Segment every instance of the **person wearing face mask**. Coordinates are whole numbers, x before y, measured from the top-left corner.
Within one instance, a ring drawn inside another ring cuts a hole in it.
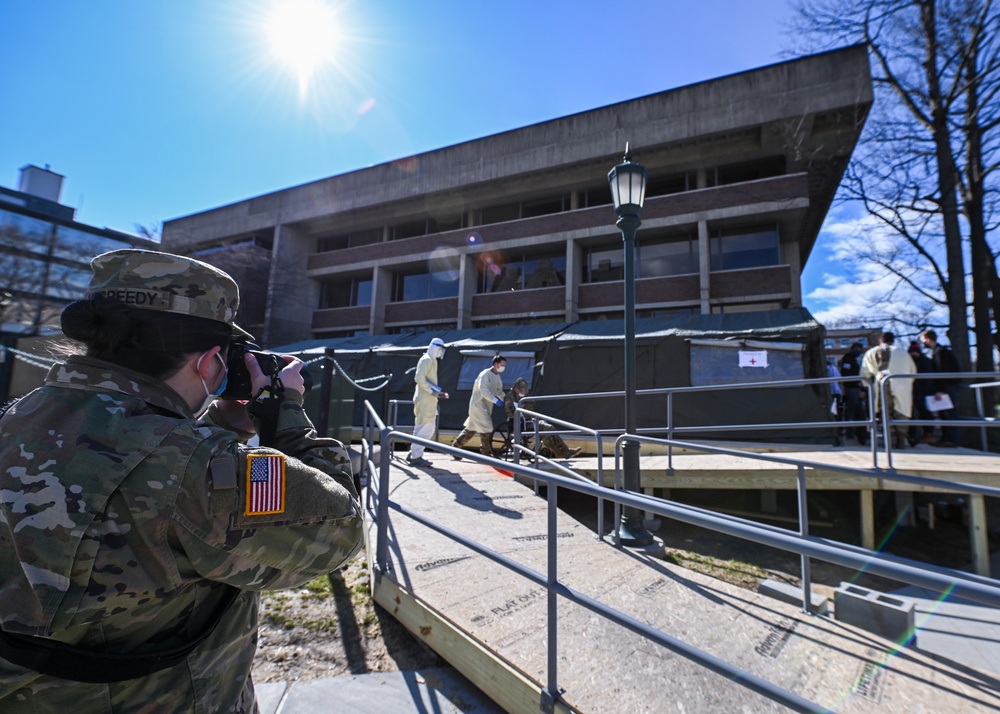
[[[504,393],[501,374],[505,369],[507,359],[498,354],[493,358],[491,367],[483,370],[478,376],[475,382],[469,404],[469,415],[465,421],[463,430],[452,442],[451,446],[461,448],[477,433],[480,438],[480,452],[484,455],[493,456],[490,441],[494,427],[493,418],[493,406],[504,407]],[[456,460],[460,460],[460,456],[453,456]]]
[[[198,260],[151,251],[119,250],[94,257],[89,295],[65,307],[61,320],[65,335],[86,345],[86,351],[53,366],[43,384],[0,415],[0,628],[0,710],[8,714],[43,711],[126,712],[257,712],[251,669],[256,645],[259,592],[300,586],[343,565],[361,545],[362,516],[345,449],[338,441],[318,437],[302,407],[302,362],[286,355],[277,379],[264,375],[252,354],[243,356],[254,395],[250,402],[217,399],[228,382],[228,345],[250,337],[233,322],[239,303],[238,287],[228,274]],[[260,414],[277,415],[262,446],[248,447],[243,441],[261,428]]]
[[[414,380],[416,385],[414,395],[414,436],[429,440],[433,438],[436,427],[439,399],[448,399],[448,394],[438,384],[438,360],[444,356],[445,344],[441,338],[432,338],[427,350],[419,359],[415,371]],[[431,466],[430,462],[423,458],[424,446],[413,443],[405,460],[409,465],[423,467]]]

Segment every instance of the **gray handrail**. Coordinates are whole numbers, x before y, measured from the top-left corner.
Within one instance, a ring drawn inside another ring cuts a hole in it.
[[[935,425],[955,427],[980,427],[982,451],[987,451],[985,432],[986,427],[1000,427],[1000,422],[983,418],[981,400],[977,399],[981,419],[939,419],[933,420],[911,419],[892,419],[892,409],[881,408],[883,437],[889,469],[893,469],[891,428],[895,424],[902,424],[918,426],[927,425]],[[891,373],[883,375],[877,380],[879,391],[880,404],[885,405],[891,380],[907,379],[922,380],[951,379],[972,379],[994,377],[996,372],[952,372],[946,373],[926,372],[913,374],[901,373]],[[979,387],[986,387],[990,384],[983,384]],[[977,390],[977,398],[981,394]]]
[[[865,426],[869,429],[873,467],[878,468],[878,451],[876,435],[881,425],[884,440],[888,432],[886,421],[892,417],[883,415],[881,423],[875,409],[874,391],[884,387],[885,377],[876,384],[874,380],[862,377],[826,377],[819,378],[679,387],[666,387],[637,390],[636,396],[667,395],[667,427],[645,427],[637,430],[638,434],[667,432],[669,440],[677,433],[798,429],[826,429],[850,426]],[[869,418],[865,420],[742,424],[683,427],[674,425],[673,398],[675,394],[730,390],[786,388],[835,383],[857,382],[868,391]],[[556,395],[533,395],[529,398],[536,403],[551,401],[623,397],[625,391],[610,391]],[[905,420],[908,425],[944,425],[987,428],[1000,426],[1000,420],[983,418],[979,420]],[[924,379],[959,378],[964,380],[996,377],[995,372],[895,374],[887,377]],[[891,453],[891,440],[887,440],[885,447],[889,470],[893,468]],[[992,382],[971,387],[1000,386],[1000,382]],[[672,457],[672,447],[668,446],[668,458]]]
[[[388,556],[388,522],[390,510],[412,519],[546,588],[548,594],[547,639],[549,651],[543,699],[552,702],[560,696],[557,665],[557,607],[558,595],[618,624],[756,692],[797,711],[812,712],[828,710],[589,597],[559,582],[557,572],[556,508],[558,488],[563,487],[599,498],[609,498],[620,504],[798,554],[803,558],[803,581],[807,583],[809,557],[967,598],[994,607],[1000,606],[1000,581],[924,564],[809,535],[807,518],[801,520],[798,533],[622,490],[611,492],[596,484],[540,470],[527,465],[502,461],[422,439],[406,433],[380,428],[381,453],[376,502],[377,534],[375,572],[376,580],[391,571]],[[505,470],[546,483],[549,513],[547,531],[548,563],[545,574],[535,571],[400,504],[389,502],[390,454],[395,441],[415,443],[492,466],[502,466]],[[806,488],[805,469],[817,466],[879,478],[916,482],[933,482],[916,476],[818,464],[779,456],[673,441],[677,446],[717,453],[734,453],[743,457],[796,465],[800,492],[800,514],[807,512],[801,495]],[[1000,495],[1000,489],[966,484],[952,484],[970,492]],[[627,433],[616,440],[616,472],[619,461],[620,444],[624,439],[666,441]],[[365,409],[374,411],[368,402]]]

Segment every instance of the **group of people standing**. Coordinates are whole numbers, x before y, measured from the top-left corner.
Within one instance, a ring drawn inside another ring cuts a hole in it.
[[[475,381],[470,398],[468,415],[461,431],[451,442],[451,447],[462,448],[475,436],[479,437],[481,454],[493,457],[492,438],[494,430],[493,407],[504,407],[509,423],[513,423],[516,408],[528,394],[529,386],[525,378],[518,378],[510,391],[505,393],[501,375],[506,369],[506,358],[498,353],[493,357],[491,366],[481,371]],[[436,428],[439,401],[450,396],[438,384],[438,361],[444,356],[445,344],[440,338],[433,338],[426,353],[419,358],[414,377],[415,384],[414,401],[414,435],[423,439],[432,440]],[[582,449],[569,447],[558,434],[546,434],[542,441],[542,454],[561,458],[571,458],[581,453]],[[412,466],[425,467],[432,465],[423,456],[425,447],[414,442],[404,460]],[[540,421],[539,430],[552,431],[552,426]],[[461,460],[461,456],[453,455],[454,460]]]
[[[880,381],[890,374],[903,375],[931,373],[953,374],[961,371],[960,365],[951,350],[938,342],[936,331],[928,329],[919,334],[919,341],[912,341],[906,351],[897,345],[893,332],[883,332],[877,345],[867,350],[858,342],[852,343],[851,350],[840,359],[839,376],[852,378],[839,385],[843,401],[842,418],[846,421],[864,421],[869,417],[866,403],[867,391],[857,378],[876,380],[876,387],[872,392],[877,415],[882,413]],[[934,446],[953,447],[958,443],[958,428],[948,422],[957,418],[959,378],[943,376],[938,378],[921,379],[898,377],[886,383],[887,407],[895,425],[893,440],[893,448],[904,448],[905,444],[927,443]],[[901,420],[913,419],[928,420],[936,417],[943,420],[940,439],[934,440],[933,428],[900,424]],[[867,426],[859,425],[849,429],[861,445],[868,445],[869,434]]]

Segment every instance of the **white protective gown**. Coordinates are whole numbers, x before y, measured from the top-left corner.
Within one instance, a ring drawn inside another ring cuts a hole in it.
[[[874,396],[877,410],[880,398],[880,382],[889,374],[913,374],[917,371],[914,362],[907,352],[893,345],[891,349],[889,362],[887,370],[879,370],[877,352],[879,347],[871,348],[864,354],[860,371],[861,377],[876,378]],[[893,409],[908,418],[912,416],[912,378],[893,378],[889,383],[892,395]]]
[[[438,383],[438,360],[425,353],[420,357],[415,371],[414,414],[416,424],[427,423],[433,423],[436,418],[438,407],[437,387]]]
[[[485,434],[492,433],[494,427],[492,413],[497,399],[503,400],[504,395],[501,377],[490,368],[482,371],[477,378],[472,391],[469,406],[469,415],[463,426],[469,431]]]

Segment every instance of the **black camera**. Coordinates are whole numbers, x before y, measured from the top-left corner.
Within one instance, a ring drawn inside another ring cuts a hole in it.
[[[275,375],[287,365],[280,355],[262,350],[257,344],[250,342],[237,342],[230,345],[227,359],[228,377],[227,386],[224,392],[220,395],[220,399],[237,400],[249,400],[253,398],[253,391],[250,374],[244,362],[244,355],[248,353],[253,354],[264,375]],[[304,388],[307,393],[312,387],[312,378],[304,365],[300,372],[304,382]]]

